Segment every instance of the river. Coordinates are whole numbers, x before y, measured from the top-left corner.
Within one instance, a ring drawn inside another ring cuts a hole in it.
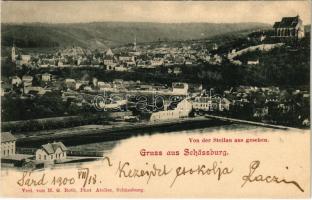
[[[110,154],[113,150],[120,147],[124,143],[132,142],[136,140],[141,140],[145,141],[149,143],[151,142],[155,143],[160,139],[167,136],[171,139],[172,138],[184,137],[187,138],[195,136],[199,136],[204,137],[209,136],[213,134],[222,134],[222,136],[228,135],[233,135],[233,133],[252,133],[257,135],[262,134],[263,137],[266,137],[265,133],[278,132],[282,132],[286,134],[292,131],[287,130],[282,130],[276,129],[257,126],[242,124],[232,124],[228,125],[224,125],[204,128],[195,129],[191,130],[164,132],[156,132],[151,135],[143,133],[137,136],[133,136],[129,138],[113,141],[108,141],[92,143],[69,146],[70,150],[78,151],[103,152],[104,155]],[[297,132],[304,132],[305,130],[298,129]]]

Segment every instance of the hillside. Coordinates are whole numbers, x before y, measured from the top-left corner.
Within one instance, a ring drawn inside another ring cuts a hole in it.
[[[170,41],[177,40],[185,40],[207,38],[224,34],[253,30],[261,28],[270,28],[269,24],[255,23],[219,24],[209,23],[156,23],[134,22],[95,22],[91,23],[59,24],[44,24],[40,23],[20,24],[2,24],[2,42],[3,46],[12,46],[13,40],[18,47],[25,48],[50,47],[65,47],[75,45],[83,47],[100,48],[104,48],[133,42],[135,35],[138,43],[145,42],[151,42],[161,40],[166,40]]]

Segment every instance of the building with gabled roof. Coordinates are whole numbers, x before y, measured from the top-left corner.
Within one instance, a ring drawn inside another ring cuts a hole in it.
[[[111,49],[109,48],[105,53],[106,56],[114,56],[114,55]]]
[[[281,21],[277,22],[273,25],[274,31],[274,35],[275,37],[288,38],[292,38],[299,39],[304,37],[304,27],[303,22],[300,18],[298,14],[297,16],[293,17],[283,17]]]
[[[67,157],[67,152],[68,150],[66,146],[61,142],[55,142],[51,143],[48,143],[43,145],[38,149],[37,149],[35,154],[36,156],[36,160],[41,161],[48,162],[52,162],[60,160],[65,160]]]
[[[15,146],[16,141],[16,137],[9,132],[1,132],[1,158],[10,156],[15,155],[15,150],[16,144]]]

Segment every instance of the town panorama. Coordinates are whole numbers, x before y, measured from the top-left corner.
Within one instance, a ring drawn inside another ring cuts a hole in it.
[[[2,120],[1,149],[1,159],[4,164],[20,167],[37,168],[47,165],[81,161],[102,156],[102,152],[88,151],[83,148],[70,148],[76,145],[117,140],[143,133],[184,130],[213,126],[220,126],[236,122],[267,127],[280,128],[290,127],[304,129],[310,128],[310,89],[309,85],[310,63],[310,26],[304,25],[301,16],[285,16],[269,24],[256,23],[234,24],[210,24],[214,34],[201,28],[206,24],[174,24],[132,23],[133,30],[126,23],[110,22],[105,23],[97,22],[79,25],[49,24],[3,24],[2,29],[1,88],[1,116]],[[102,30],[114,35],[120,39],[110,40],[104,37]],[[89,38],[97,34],[102,35],[95,39]]]

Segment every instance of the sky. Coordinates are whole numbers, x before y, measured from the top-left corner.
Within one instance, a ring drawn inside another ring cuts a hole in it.
[[[283,16],[296,16],[298,13],[305,24],[310,24],[310,16],[311,4],[309,0],[302,1],[210,1],[139,1],[47,1],[1,1],[1,18],[2,22],[7,23],[41,22],[44,23],[73,23],[84,22],[107,21],[155,22],[172,23],[201,22],[218,23],[260,22],[272,24],[276,21],[280,21]]]

